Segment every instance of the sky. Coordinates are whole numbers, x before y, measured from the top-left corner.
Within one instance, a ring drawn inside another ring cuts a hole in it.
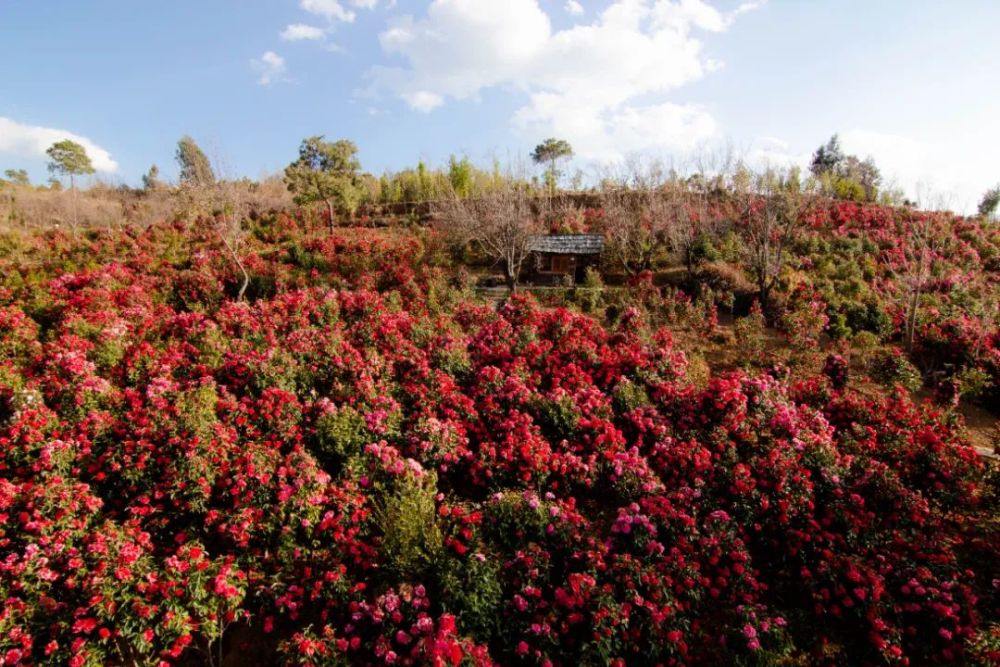
[[[127,0],[0,0],[0,58],[6,65],[0,81],[0,169],[26,168],[35,182],[47,180],[44,150],[65,137],[85,145],[102,180],[135,185],[154,162],[166,178],[176,178],[175,146],[182,134],[194,136],[225,177],[273,175],[294,159],[301,139],[314,135],[354,140],[364,169],[376,174],[425,162],[440,166],[454,153],[483,164],[524,162],[535,145],[550,135],[568,140],[577,153],[570,168],[590,173],[637,156],[685,169],[727,147],[753,165],[806,165],[813,150],[836,132],[847,152],[874,158],[886,178],[923,203],[971,211],[983,192],[1000,181],[1000,38],[1000,3],[995,0],[325,0],[174,0],[170,3]]]

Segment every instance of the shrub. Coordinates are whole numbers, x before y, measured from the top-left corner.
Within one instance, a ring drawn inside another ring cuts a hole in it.
[[[375,514],[375,522],[382,535],[380,550],[386,566],[402,576],[419,577],[439,562],[443,546],[442,536],[436,521],[435,495],[437,478],[433,472],[407,471],[395,478],[394,490],[386,495]]]
[[[734,325],[734,333],[737,347],[741,352],[741,357],[745,359],[747,363],[763,363],[766,352],[766,320],[759,303],[755,301],[749,315],[738,319]]]
[[[847,385],[849,374],[849,366],[847,360],[840,355],[832,354],[827,356],[822,373],[829,378],[833,387],[838,390],[843,390]]]
[[[892,348],[876,353],[869,363],[869,373],[876,382],[888,387],[899,385],[911,392],[917,391],[923,383],[921,374],[917,369],[898,348]]]

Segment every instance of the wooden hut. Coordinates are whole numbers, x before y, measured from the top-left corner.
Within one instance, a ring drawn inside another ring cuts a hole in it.
[[[567,234],[557,235],[536,236],[531,241],[531,255],[528,265],[527,280],[532,283],[542,285],[563,284],[567,282],[576,283],[584,279],[585,271],[588,266],[598,266],[604,247],[604,238],[599,234]]]

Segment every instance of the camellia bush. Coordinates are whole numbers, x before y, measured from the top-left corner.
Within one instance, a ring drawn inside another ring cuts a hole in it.
[[[779,373],[740,371],[693,383],[684,352],[636,306],[623,307],[610,323],[518,295],[498,308],[478,303],[450,273],[425,258],[435,240],[424,235],[343,231],[323,236],[286,214],[255,221],[242,259],[251,276],[246,300],[235,300],[241,279],[203,221],[68,238],[57,233],[5,237],[0,274],[0,663],[7,665],[629,665],[872,665],[997,664],[1000,591],[995,524],[996,478],[952,421],[899,391],[859,394],[846,382],[846,361],[833,357],[816,377],[792,382]]]

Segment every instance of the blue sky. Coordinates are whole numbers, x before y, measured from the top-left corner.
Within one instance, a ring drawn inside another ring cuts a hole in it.
[[[436,165],[458,152],[484,163],[524,158],[538,141],[551,135],[567,138],[578,151],[574,167],[587,170],[637,154],[690,166],[693,154],[705,154],[727,143],[750,162],[800,163],[835,130],[850,151],[874,157],[887,175],[914,196],[938,195],[954,208],[967,210],[987,187],[999,181],[1000,39],[1000,2],[989,0],[599,0],[175,0],[169,4],[127,0],[0,0],[0,57],[6,65],[0,84],[0,168],[25,167],[37,182],[46,179],[43,148],[66,135],[85,142],[105,180],[135,183],[152,162],[168,177],[176,175],[173,150],[179,136],[189,132],[230,176],[276,173],[294,157],[300,139],[315,134],[355,140],[365,169],[377,173],[414,164],[419,158]]]

